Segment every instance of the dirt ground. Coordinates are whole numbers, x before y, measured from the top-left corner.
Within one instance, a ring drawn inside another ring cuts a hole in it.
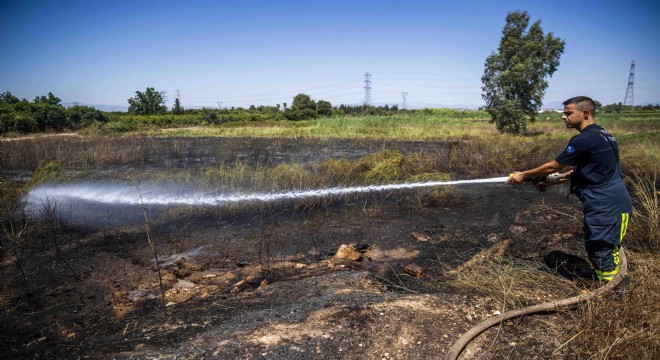
[[[57,234],[44,233],[42,239],[21,247],[25,283],[12,254],[5,254],[0,268],[2,277],[0,325],[2,358],[148,358],[171,359],[197,358],[218,359],[390,359],[441,358],[464,331],[501,310],[489,295],[451,285],[448,274],[471,270],[465,265],[486,249],[500,249],[504,258],[532,260],[542,266],[544,256],[555,250],[584,257],[580,231],[579,204],[575,198],[565,199],[561,187],[541,193],[526,185],[516,187],[497,184],[457,186],[457,200],[444,206],[412,206],[387,195],[350,199],[315,210],[295,209],[290,202],[273,205],[267,215],[242,214],[225,219],[212,211],[171,209],[151,217],[152,236],[160,261],[163,291],[144,224],[101,228],[69,224]],[[565,312],[525,317],[488,330],[469,345],[463,353],[465,359],[570,357],[555,327],[549,325],[571,315]],[[342,244],[357,245],[359,260],[341,259],[334,255]],[[405,269],[412,264],[424,273],[418,278]],[[541,293],[537,304],[548,299]]]

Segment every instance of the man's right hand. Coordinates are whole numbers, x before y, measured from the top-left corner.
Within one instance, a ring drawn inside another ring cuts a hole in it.
[[[505,184],[513,184],[511,185],[519,184],[523,183],[525,181],[525,177],[523,172],[515,172],[511,174]]]

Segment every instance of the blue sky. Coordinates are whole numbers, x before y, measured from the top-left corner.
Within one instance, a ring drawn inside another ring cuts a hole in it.
[[[514,10],[527,10],[533,21],[540,19],[545,32],[552,32],[567,42],[558,70],[550,80],[544,101],[548,105],[576,95],[587,95],[606,104],[624,100],[631,60],[636,59],[635,103],[660,102],[660,2],[654,1],[358,1],[94,1],[0,1],[0,92],[10,91],[16,96],[29,99],[52,92],[66,102],[127,106],[127,99],[150,86],[167,93],[170,107],[178,89],[183,106],[215,106],[221,101],[223,107],[291,103],[292,97],[301,92],[334,103],[361,103],[364,98],[364,72],[372,73],[372,102],[402,105],[402,92],[406,91],[408,104],[475,107],[482,105],[481,80],[485,58],[497,49],[507,13]]]

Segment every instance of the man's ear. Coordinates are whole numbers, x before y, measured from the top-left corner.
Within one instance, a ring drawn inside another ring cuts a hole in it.
[[[583,117],[585,120],[589,118],[589,111],[587,110],[583,110],[582,113],[583,113]]]

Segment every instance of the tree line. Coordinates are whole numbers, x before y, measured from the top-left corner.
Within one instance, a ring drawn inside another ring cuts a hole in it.
[[[223,115],[242,113],[268,113],[281,115],[280,119],[295,120],[308,120],[320,117],[370,114],[379,115],[387,114],[398,111],[398,105],[389,106],[349,105],[343,105],[334,108],[329,101],[312,99],[309,95],[301,93],[295,96],[289,108],[285,102],[282,107],[279,103],[275,106],[258,106],[252,105],[246,109],[241,107],[235,108],[218,109],[208,108],[185,110],[177,97],[171,110],[173,115],[194,114],[200,114],[213,122],[217,121]],[[152,87],[148,87],[144,92],[136,90],[135,97],[128,99],[129,106],[128,113],[139,115],[162,115],[168,112],[162,92],[158,92]]]
[[[38,96],[31,102],[25,99],[19,99],[8,91],[0,94],[0,134],[10,132],[30,133],[32,132],[76,130],[96,124],[101,124],[108,121],[107,115],[93,107],[83,106],[75,106],[67,108],[61,105],[61,99],[49,92],[47,96]]]
[[[620,101],[619,103],[611,104],[603,106],[598,106],[598,103],[595,111],[603,113],[612,113],[637,112],[645,112],[660,111],[660,104],[651,105],[653,104],[630,106],[632,105],[623,105]]]
[[[171,109],[166,108],[163,94],[148,86],[145,91],[136,91],[135,96],[127,100],[129,106],[128,113],[104,112],[88,106],[73,106],[66,109],[61,103],[61,99],[50,92],[45,96],[36,96],[33,101],[18,98],[8,91],[0,94],[0,134],[12,132],[21,133],[74,131],[84,129],[94,129],[100,132],[121,132],[177,126],[214,125],[237,121],[289,121],[312,120],[320,117],[376,115],[388,115],[401,111],[416,111],[414,110],[399,110],[397,106],[340,105],[334,108],[329,101],[312,99],[309,95],[301,93],[294,96],[290,106],[286,103],[269,106],[234,107],[221,109],[212,108],[192,109],[184,109],[178,97]]]
[[[297,94],[290,105],[285,103],[273,106],[255,105],[248,107],[185,109],[177,98],[171,109],[167,109],[162,94],[149,86],[144,92],[136,91],[136,96],[128,99],[129,107],[128,113],[104,112],[88,106],[76,106],[65,108],[61,103],[61,99],[49,92],[47,96],[36,96],[33,101],[19,99],[8,91],[0,94],[0,134],[12,132],[18,133],[77,131],[82,129],[98,133],[111,133],[174,127],[214,125],[230,122],[273,121],[287,121],[311,120],[321,117],[378,115],[385,116],[403,112],[425,112],[427,109],[415,110],[399,109],[397,105],[390,106],[346,105],[333,106],[330,102],[323,100],[315,100],[306,94]],[[620,103],[602,106],[596,101],[597,112],[608,113],[635,111],[660,111],[660,105],[624,106]]]

